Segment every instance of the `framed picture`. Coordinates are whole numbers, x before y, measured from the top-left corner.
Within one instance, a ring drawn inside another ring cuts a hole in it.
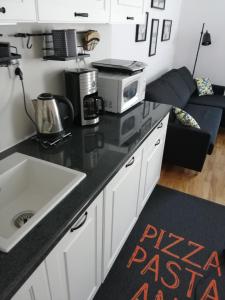
[[[149,14],[147,11],[146,14],[145,22],[144,24],[136,25],[136,34],[135,41],[138,42],[146,41],[147,35],[148,22]]]
[[[170,40],[172,25],[172,20],[163,20],[163,24],[162,33],[161,41],[166,41]]]
[[[151,30],[150,41],[149,52],[149,56],[154,56],[156,53],[157,45],[158,35],[159,23],[159,19],[152,19]]]
[[[160,9],[164,10],[165,8],[165,4],[166,0],[151,0],[151,7],[154,8]]]

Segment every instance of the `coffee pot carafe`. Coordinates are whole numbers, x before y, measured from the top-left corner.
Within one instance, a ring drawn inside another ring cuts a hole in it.
[[[48,93],[44,93],[39,95],[37,99],[32,100],[35,111],[35,121],[38,135],[44,138],[49,138],[58,137],[64,133],[63,123],[63,119],[69,118],[72,124],[74,117],[74,111],[73,107],[71,103],[67,98],[62,96],[54,95]],[[67,107],[67,111],[70,112],[68,116],[62,114],[66,110],[62,109],[62,105]]]

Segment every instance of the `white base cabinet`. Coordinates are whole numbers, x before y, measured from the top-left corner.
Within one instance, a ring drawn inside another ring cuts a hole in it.
[[[42,263],[35,271],[20,289],[14,296],[11,300],[52,300],[50,292],[48,283],[47,274],[44,263]]]
[[[144,142],[136,152],[131,159],[117,174],[106,187],[104,191],[104,203],[103,236],[103,251],[104,255],[103,260],[103,280],[104,280],[125,242],[130,232],[135,224],[140,213],[147,201],[158,181],[160,177],[161,168],[167,125],[169,116],[168,114]],[[131,163],[133,161],[133,166],[125,167]]]
[[[137,219],[137,208],[141,167],[142,148],[139,148],[138,150],[124,166],[120,170],[106,187],[104,191],[104,219],[103,224],[104,234],[103,247],[104,251],[103,272],[103,278],[105,278],[121,249]]]
[[[127,162],[112,179],[101,194],[94,201],[87,210],[67,233],[51,252],[46,259],[27,281],[12,299],[13,300],[91,300],[95,295],[101,283],[106,277],[137,220],[139,215],[146,203],[160,177],[161,167],[169,113],[143,143]]]
[[[67,0],[65,5],[65,1],[61,0],[38,0],[38,21],[43,22],[59,22],[82,23],[109,23],[109,18],[110,0],[76,0],[78,1],[71,0]]]
[[[139,24],[144,23],[145,19],[146,5],[146,0],[111,0],[111,14],[110,19],[111,23]]]
[[[35,22],[36,20],[36,13],[35,0],[0,0],[0,24],[8,23],[21,22]]]
[[[101,270],[102,248],[102,209],[103,195],[101,193],[84,214],[63,238],[52,251],[46,259],[46,264],[49,280],[50,288],[53,300],[88,300],[92,299],[101,283]]]

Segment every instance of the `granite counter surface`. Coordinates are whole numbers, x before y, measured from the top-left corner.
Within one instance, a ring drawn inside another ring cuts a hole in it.
[[[149,102],[143,102],[121,115],[105,114],[98,125],[93,127],[83,128],[76,126],[72,127],[72,136],[66,142],[49,149],[45,149],[34,140],[29,139],[1,153],[0,154],[0,160],[14,152],[18,152],[84,172],[88,175],[86,178],[40,222],[8,253],[0,252],[0,300],[7,300],[11,298],[38,266],[43,261],[53,248],[98,195],[112,178],[142,143],[151,132],[168,113],[172,107],[167,105]]]

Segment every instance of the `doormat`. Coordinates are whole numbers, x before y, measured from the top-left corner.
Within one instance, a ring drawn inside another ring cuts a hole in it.
[[[211,300],[225,299],[225,256],[224,252],[225,246],[225,206],[220,205],[192,196],[163,187],[157,186],[144,209],[112,268],[94,299],[99,300],[182,300],[186,299]]]

